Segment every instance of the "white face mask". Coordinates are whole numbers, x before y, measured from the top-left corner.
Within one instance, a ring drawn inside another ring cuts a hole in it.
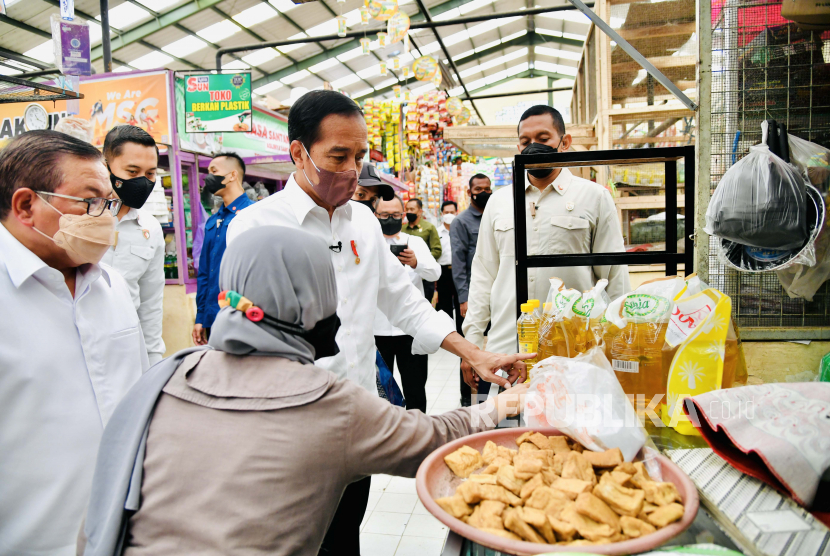
[[[449,225],[452,223],[456,216],[455,214],[448,213],[442,215],[442,219],[444,224]]]
[[[99,216],[65,214],[55,207],[38,196],[41,201],[60,214],[59,229],[52,238],[33,226],[35,231],[50,239],[57,245],[65,250],[72,261],[79,266],[88,263],[97,264],[103,258],[110,246],[115,245],[115,234],[116,220],[114,216],[103,214]]]

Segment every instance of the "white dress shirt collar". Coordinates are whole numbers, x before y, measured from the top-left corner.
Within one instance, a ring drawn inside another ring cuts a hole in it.
[[[19,289],[24,282],[44,268],[51,268],[41,259],[27,248],[0,223],[0,261],[4,264],[15,287]],[[102,274],[108,285],[111,285],[110,277],[106,269],[98,265],[87,264],[79,267],[77,276],[81,279],[76,286],[76,292],[83,292],[86,285],[96,280]]]
[[[302,225],[308,213],[316,208],[328,212],[324,208],[319,206],[298,184],[293,173],[292,173],[284,189],[286,197],[286,200],[292,209],[298,222]],[[335,208],[335,213],[340,213],[349,221],[352,217],[352,209],[351,204],[347,202],[343,206]]]

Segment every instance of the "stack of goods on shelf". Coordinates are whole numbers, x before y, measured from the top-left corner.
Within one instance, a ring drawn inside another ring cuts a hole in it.
[[[436,216],[441,203],[442,178],[444,175],[443,169],[429,166],[423,166],[419,168],[416,195],[424,203],[424,209],[434,216]]]
[[[370,98],[364,103],[364,112],[369,134],[370,147],[382,153],[386,159],[389,167],[382,172],[393,174],[401,171],[402,162],[408,158],[409,150],[404,143],[402,151],[400,137],[400,102],[396,100],[387,100],[381,101]]]

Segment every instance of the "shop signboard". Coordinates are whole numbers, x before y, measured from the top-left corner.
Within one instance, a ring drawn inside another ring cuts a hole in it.
[[[189,133],[206,132],[247,132],[252,130],[251,73],[238,73],[236,74],[198,74],[188,75],[185,79],[185,131]]]
[[[252,156],[282,154],[288,154],[289,148],[287,120],[283,117],[273,112],[256,107],[253,108],[256,113],[251,131],[246,133],[223,133],[223,148],[233,151],[242,156]]]
[[[170,144],[171,132],[167,72],[162,71],[93,79],[81,79],[80,92],[85,96],[80,101],[80,117],[93,122],[93,144],[102,148],[107,131],[120,124],[136,125],[148,131],[159,144]],[[46,116],[42,129],[53,129],[60,119],[67,116],[66,101],[0,104],[0,145],[28,130],[24,117],[26,110],[33,105],[39,105]]]

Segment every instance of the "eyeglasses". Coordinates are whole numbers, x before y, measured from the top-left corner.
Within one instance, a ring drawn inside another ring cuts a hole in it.
[[[397,213],[376,213],[377,217],[381,219],[391,218],[396,219],[402,219],[404,215],[400,212],[395,212]]]
[[[86,213],[93,217],[101,216],[108,207],[113,216],[116,216],[123,204],[121,199],[93,198],[83,198],[42,191],[34,191],[40,195],[44,195],[63,198],[79,202],[87,203],[87,208]]]

